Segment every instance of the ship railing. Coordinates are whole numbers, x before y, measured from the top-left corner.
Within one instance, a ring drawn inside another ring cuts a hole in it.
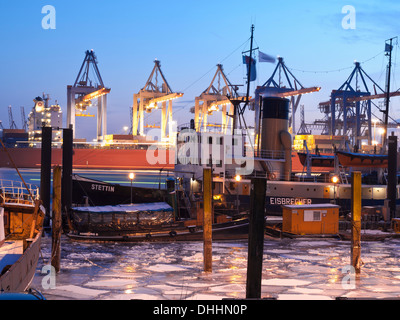
[[[187,123],[182,124],[177,127],[177,131],[179,132],[183,130],[195,130],[194,126],[193,125],[198,128],[198,132],[203,133],[211,133],[230,134],[230,135],[234,132],[236,136],[237,135],[247,135],[249,134],[249,130],[255,130],[251,128],[239,127],[238,127],[234,130],[232,125],[208,123],[205,127],[202,122],[199,122],[195,124]]]
[[[0,180],[0,191],[1,203],[10,204],[10,203],[17,204],[34,204],[34,201],[39,199],[39,187],[31,184],[27,184],[29,192],[23,183],[11,180]]]
[[[284,160],[285,158],[285,151],[277,150],[273,150],[255,149],[250,146],[246,146],[245,149],[245,153],[246,157],[252,157],[256,158],[267,159]]]

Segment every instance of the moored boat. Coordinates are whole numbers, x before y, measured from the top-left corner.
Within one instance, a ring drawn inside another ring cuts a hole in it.
[[[307,165],[307,156],[309,156],[311,160],[311,166],[316,167],[334,167],[335,157],[336,156],[331,155],[311,154],[304,153],[298,152],[299,159],[302,165],[305,166]]]
[[[351,167],[366,167],[383,168],[387,168],[388,164],[388,155],[375,154],[353,153],[351,152],[337,151],[336,154],[338,158],[339,162],[342,166]]]
[[[155,241],[180,241],[203,240],[203,232],[201,219],[176,219],[174,209],[166,203],[162,202],[151,203],[90,207],[73,207],[69,216],[71,231],[67,234],[71,239],[80,240],[105,241],[123,241],[132,242]],[[217,240],[234,239],[244,239],[248,237],[248,218],[243,218],[234,220],[227,216],[222,217],[217,217],[217,222],[212,226],[213,232],[213,239]]]
[[[77,206],[84,205],[97,206],[127,204],[132,203],[141,203],[162,202],[167,199],[167,192],[165,189],[161,189],[124,186],[118,184],[101,181],[84,177],[73,173],[72,180],[72,203]]]
[[[34,277],[39,256],[45,210],[40,203],[38,189],[25,189],[21,182],[18,186],[15,182],[7,181],[0,181],[1,185],[0,204],[0,291],[7,293],[21,293],[26,291],[29,287]]]

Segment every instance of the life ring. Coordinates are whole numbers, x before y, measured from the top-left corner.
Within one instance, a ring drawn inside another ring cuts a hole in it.
[[[276,174],[274,173],[270,173],[269,176],[269,180],[276,180]]]

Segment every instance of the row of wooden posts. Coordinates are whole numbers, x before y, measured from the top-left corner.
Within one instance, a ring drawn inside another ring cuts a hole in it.
[[[251,200],[249,222],[248,251],[247,266],[246,295],[246,299],[261,299],[262,270],[264,242],[265,212],[265,197],[267,180],[263,178],[255,178],[252,180],[251,193]],[[352,211],[351,262],[356,274],[360,274],[361,262],[361,172],[352,172]],[[204,272],[212,272],[212,173],[211,169],[204,169],[203,174],[203,178],[204,188],[203,193],[204,209],[203,234],[204,244],[203,248],[204,254]]]
[[[62,166],[55,166],[53,169],[53,189],[51,193],[52,147],[52,127],[42,127],[41,173],[40,192],[40,197],[46,210],[46,215],[44,223],[44,227],[47,232],[51,227],[52,240],[51,263],[57,273],[60,271],[61,247],[62,219],[62,210],[68,211],[72,203],[72,175],[73,153],[73,127],[63,129],[63,141]],[[52,193],[52,204],[50,207],[50,199]],[[53,224],[50,227],[50,216]]]

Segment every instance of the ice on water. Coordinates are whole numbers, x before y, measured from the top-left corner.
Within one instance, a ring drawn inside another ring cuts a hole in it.
[[[88,243],[74,242],[62,236],[62,250],[61,271],[56,278],[56,288],[43,290],[41,284],[45,276],[40,273],[41,269],[50,260],[51,242],[49,238],[43,238],[43,259],[39,263],[33,286],[44,294],[47,299],[82,299],[95,300],[99,299],[188,300],[220,300],[224,298],[246,298],[247,241],[213,242],[213,273],[203,273],[203,242],[143,243],[136,244],[122,243]],[[338,297],[391,298],[400,297],[400,241],[395,239],[381,242],[362,242],[362,272],[355,289],[345,289],[342,284],[343,276],[342,269],[350,263],[350,242],[335,240],[302,240],[284,239],[282,240],[265,240],[263,262],[262,296],[285,299],[334,299]]]

